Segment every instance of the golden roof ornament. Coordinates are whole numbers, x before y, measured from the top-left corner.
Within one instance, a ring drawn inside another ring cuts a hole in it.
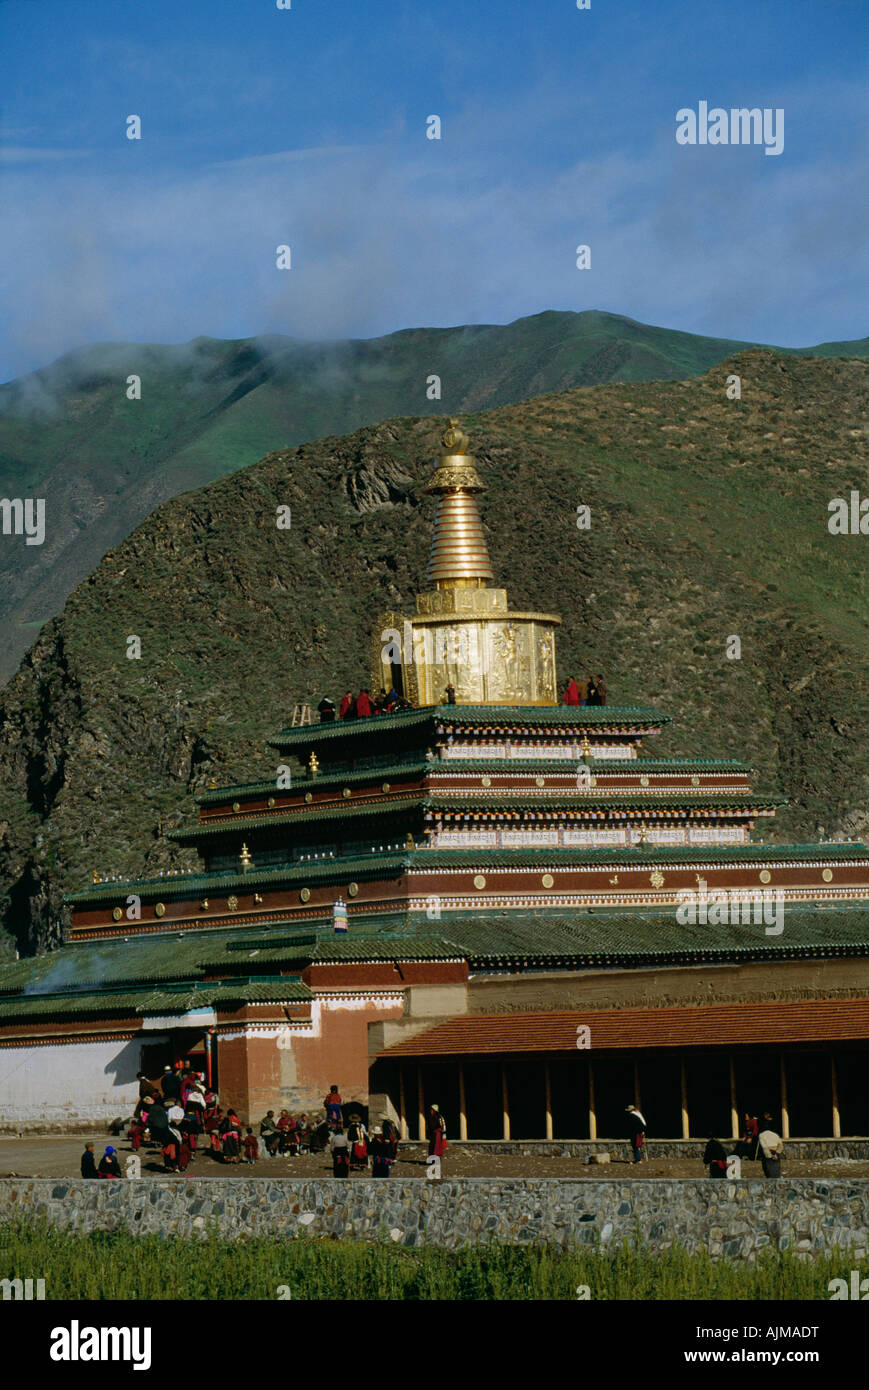
[[[308,766],[309,775],[313,778],[317,776],[320,764],[315,752],[312,751],[309,759]]]
[[[592,757],[590,741],[586,732],[583,738],[581,745],[581,752],[584,758]]]
[[[240,869],[244,872],[254,866],[247,844],[243,842],[239,857]]]
[[[482,587],[494,577],[474,494],[484,491],[485,487],[477,471],[474,456],[467,452],[469,439],[456,418],[451,418],[442,438],[443,452],[438,458],[436,470],[425,491],[438,497],[432,544],[426,582],[442,589],[470,582]]]

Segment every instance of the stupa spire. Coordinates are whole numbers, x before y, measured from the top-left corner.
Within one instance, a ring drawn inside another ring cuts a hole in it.
[[[440,590],[463,587],[482,588],[494,577],[476,502],[476,495],[486,490],[477,470],[475,457],[467,451],[468,437],[453,417],[442,437],[443,452],[439,455],[435,473],[425,491],[438,497],[426,581]]]

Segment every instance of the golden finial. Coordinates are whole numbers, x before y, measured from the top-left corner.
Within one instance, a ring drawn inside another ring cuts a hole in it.
[[[461,455],[466,453],[469,440],[467,433],[460,427],[458,419],[450,416],[448,426],[442,437],[442,442],[449,455]]]
[[[218,784],[216,779],[213,777],[208,780],[208,789],[217,789]]]
[[[591,746],[586,732],[583,738],[581,746],[581,751],[584,758],[591,756]]]
[[[405,849],[412,850],[416,848],[415,841],[412,833],[408,832],[405,843]]]
[[[648,843],[648,837],[645,822],[640,826],[639,844],[644,845]]]
[[[239,860],[242,871],[246,871],[253,866],[253,861],[246,843],[242,844]]]
[[[318,774],[319,768],[319,760],[318,760],[315,752],[312,752],[309,759],[308,766],[309,775],[313,778]]]
[[[95,884],[100,882],[100,876],[98,871],[92,869],[92,883]]]

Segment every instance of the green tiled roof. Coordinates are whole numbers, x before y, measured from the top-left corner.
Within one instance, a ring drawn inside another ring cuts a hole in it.
[[[254,1002],[306,1001],[312,993],[297,977],[308,963],[466,959],[473,973],[506,970],[605,969],[772,959],[777,960],[869,956],[869,905],[820,908],[785,907],[782,934],[768,937],[764,924],[679,924],[674,911],[583,909],[445,912],[440,920],[430,921],[422,911],[351,916],[348,934],[336,935],[321,917],[298,924],[279,923],[270,928],[187,933],[182,941],[170,940],[176,972],[192,977],[167,984],[165,938],[68,947],[54,953],[0,968],[0,1024],[26,1018],[54,1021],[78,1017],[177,1014],[199,1008]],[[201,979],[206,970],[223,976],[211,983]],[[273,972],[281,966],[294,974],[277,979]],[[245,974],[235,981],[222,972],[233,969]],[[93,984],[97,969],[102,987]]]
[[[652,707],[638,706],[479,706],[439,705],[383,716],[372,716],[361,720],[333,721],[284,729],[267,743],[275,748],[294,747],[361,735],[387,733],[391,729],[400,729],[439,724],[465,727],[486,724],[501,726],[513,725],[547,727],[572,726],[602,726],[659,727],[670,722],[670,718]]]
[[[194,797],[196,804],[207,805],[235,799],[251,798],[310,790],[347,784],[382,782],[388,778],[420,776],[435,763],[416,757],[406,762],[394,762],[380,767],[337,770],[326,768],[314,778],[305,773],[294,780],[290,788],[277,789],[277,778],[270,781],[211,789]]]
[[[627,789],[601,795],[554,794],[543,790],[517,793],[487,789],[473,794],[449,791],[433,791],[391,801],[369,801],[325,808],[290,809],[253,816],[241,815],[186,827],[170,832],[167,837],[183,844],[196,844],[202,839],[261,830],[288,829],[304,824],[377,817],[414,812],[518,809],[533,810],[608,810],[684,808],[712,812],[715,807],[752,811],[773,810],[788,803],[739,793],[691,794],[676,789],[657,793]]]
[[[167,838],[186,844],[194,844],[201,838],[262,829],[289,828],[297,824],[358,818],[370,818],[376,815],[391,814],[406,814],[424,806],[425,798],[419,795],[386,802],[369,802],[334,806],[330,808],[288,811],[251,816],[237,815],[233,817],[189,826],[170,832]]]
[[[556,914],[542,922],[539,913],[515,914],[460,923],[447,916],[440,925],[440,937],[466,956],[473,971],[512,966],[602,968],[748,960],[869,955],[869,908],[814,910],[785,908],[782,934],[768,937],[764,924],[726,925],[680,924],[673,913],[608,913],[604,910],[583,914]]]
[[[123,1016],[176,1015],[199,1009],[259,1002],[304,1002],[312,997],[311,991],[298,979],[288,977],[279,981],[241,981],[237,983],[222,981],[177,989],[159,988],[129,989],[125,991],[100,990],[42,994],[28,993],[0,997],[0,1024],[21,1019],[44,1019],[52,1021],[94,1015],[102,1016],[117,1015]]]
[[[861,862],[869,858],[869,848],[863,843],[791,845],[755,844],[744,845],[612,848],[573,848],[445,850],[416,849],[381,855],[342,857],[250,870],[245,874],[220,872],[99,884],[64,897],[66,902],[84,904],[119,902],[129,893],[168,901],[206,890],[213,892],[281,884],[344,883],[352,879],[403,875],[407,870],[504,868],[539,867],[578,867],[619,865],[627,869],[689,863],[708,864],[790,860]]]
[[[382,781],[391,778],[419,776],[428,773],[458,773],[506,774],[514,772],[526,774],[549,773],[573,774],[575,765],[573,759],[525,759],[515,758],[493,759],[420,759],[416,756],[404,762],[398,761],[374,767],[334,770],[330,765],[313,778],[301,773],[289,791],[310,790],[337,785]],[[750,765],[735,759],[595,759],[589,759],[597,776],[608,773],[665,774],[715,773],[730,774],[754,771]],[[194,799],[196,804],[211,805],[233,800],[253,799],[276,794],[277,787],[274,780],[254,783],[229,785],[199,793]]]

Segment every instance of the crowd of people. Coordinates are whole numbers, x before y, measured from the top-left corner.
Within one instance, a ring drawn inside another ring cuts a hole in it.
[[[595,677],[590,675],[585,679],[578,682],[571,676],[566,682],[563,699],[563,704],[577,706],[602,706],[607,704],[607,688],[603,675],[599,674]]]
[[[760,1160],[765,1177],[773,1179],[780,1177],[783,1142],[775,1127],[771,1112],[764,1112],[761,1119],[746,1113],[744,1117],[744,1127],[741,1139],[737,1141],[728,1141],[729,1149],[715,1137],[710,1136],[702,1159],[712,1178],[721,1179],[726,1177],[730,1161],[733,1157],[755,1161]]]
[[[710,1135],[705,1148],[702,1161],[712,1179],[726,1179],[733,1158],[761,1161],[764,1176],[770,1179],[780,1178],[783,1142],[776,1130],[771,1112],[764,1112],[761,1121],[746,1112],[742,1137],[738,1140],[729,1140],[724,1143]],[[645,1118],[637,1106],[629,1104],[626,1108],[626,1125],[634,1163],[642,1161],[646,1156],[645,1139],[647,1126]]]
[[[229,1164],[254,1164],[262,1158],[292,1157],[329,1151],[334,1177],[347,1178],[354,1172],[370,1172],[374,1177],[387,1178],[398,1157],[400,1135],[397,1125],[386,1115],[369,1131],[358,1109],[345,1107],[337,1085],[331,1086],[321,1113],[292,1115],[287,1109],[266,1111],[256,1136],[251,1126],[243,1126],[233,1105],[223,1109],[213,1088],[207,1086],[202,1076],[179,1065],[167,1067],[156,1083],[139,1073],[139,1100],[128,1130],[132,1152],[137,1153],[144,1145],[160,1151],[166,1172],[184,1172],[198,1153],[200,1138],[214,1156]],[[783,1141],[774,1126],[773,1113],[766,1111],[761,1118],[745,1113],[741,1139],[723,1141],[710,1135],[701,1159],[711,1179],[726,1179],[734,1158],[761,1162],[765,1178],[780,1178]],[[115,1179],[122,1177],[117,1150],[110,1144],[97,1164],[92,1141],[87,1143],[81,1158],[82,1178]],[[646,1160],[646,1119],[637,1105],[625,1107],[625,1122],[634,1164]],[[446,1124],[437,1104],[431,1104],[425,1118],[425,1131],[429,1155],[439,1159],[447,1150]]]
[[[352,1172],[370,1170],[375,1177],[387,1177],[398,1155],[399,1131],[394,1122],[384,1114],[370,1132],[356,1108],[344,1114],[344,1103],[337,1086],[331,1086],[321,1113],[292,1115],[288,1109],[266,1111],[256,1136],[251,1126],[244,1126],[234,1106],[221,1107],[217,1091],[185,1063],[177,1062],[174,1067],[166,1066],[157,1081],[138,1073],[139,1098],[129,1125],[128,1137],[134,1155],[146,1148],[161,1155],[165,1172],[182,1173],[203,1149],[225,1164],[253,1164],[264,1158],[291,1157],[328,1151],[335,1176],[346,1177]],[[110,1144],[97,1164],[92,1143],[87,1144],[81,1159],[81,1173],[84,1178],[120,1178],[122,1174],[116,1149]],[[430,1107],[427,1128],[430,1153],[442,1154],[446,1149],[445,1124],[436,1105]]]
[[[356,696],[350,689],[344,694],[337,709],[333,701],[328,697],[324,697],[317,706],[320,722],[330,722],[336,720],[351,720],[395,713],[411,708],[410,703],[396,692],[394,688],[387,692],[383,687],[378,694],[372,697],[367,688],[363,688]]]

